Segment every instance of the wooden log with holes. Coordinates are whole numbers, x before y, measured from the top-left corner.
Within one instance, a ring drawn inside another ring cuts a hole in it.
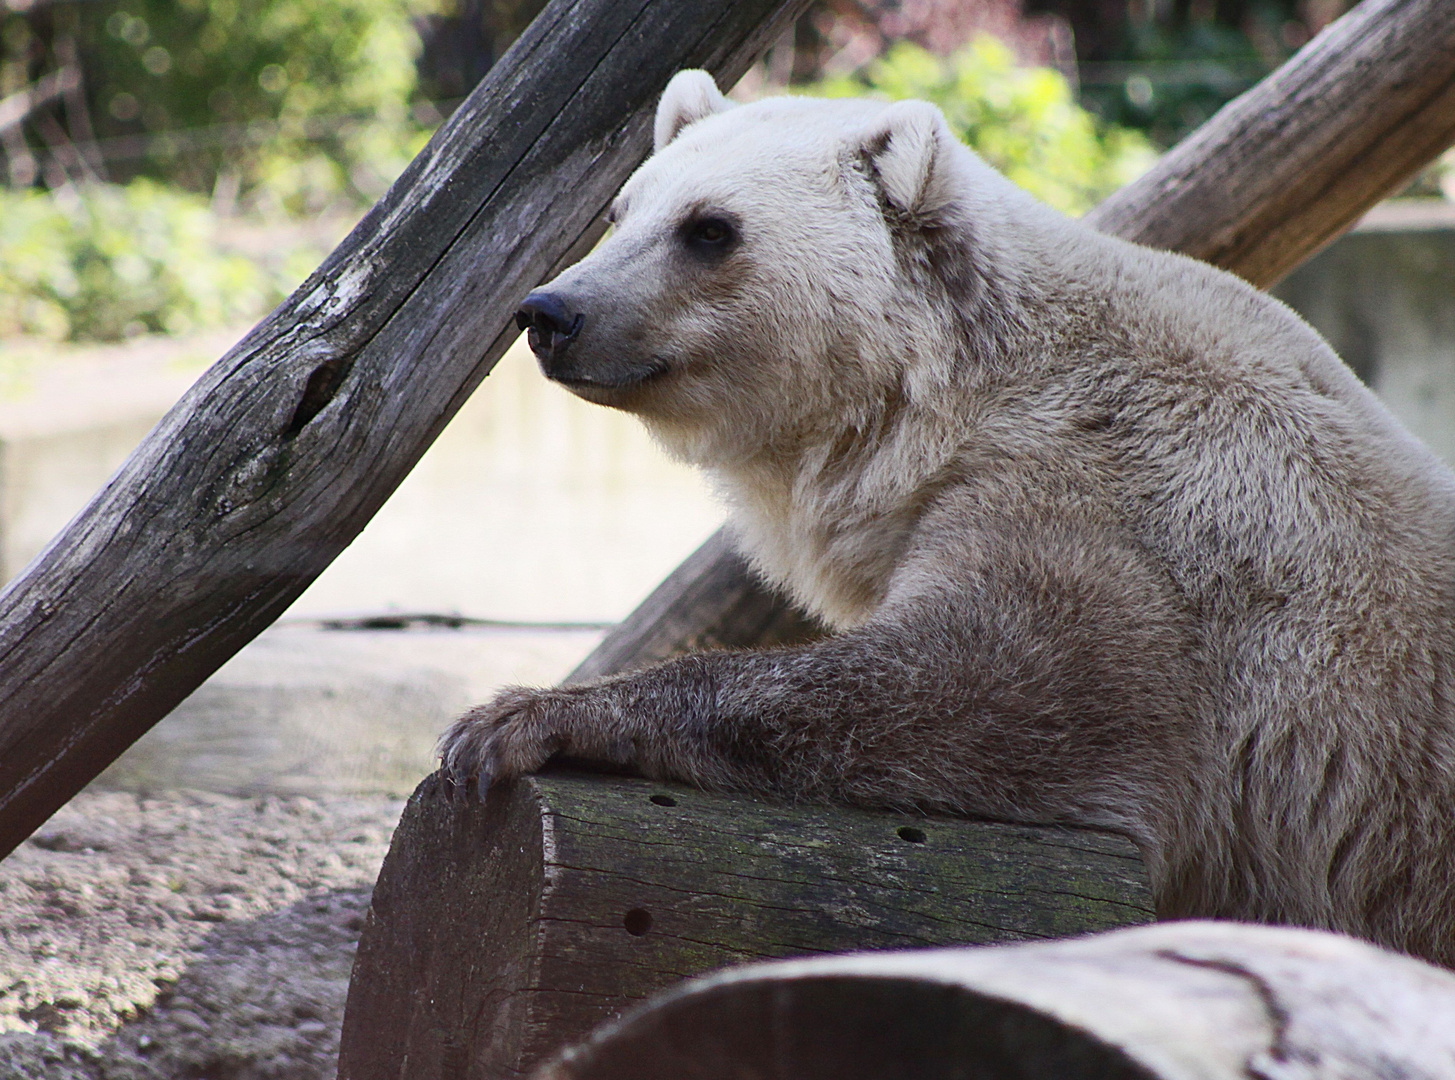
[[[1154,918],[1145,871],[1133,846],[1121,837],[1081,830],[1038,828],[812,806],[787,807],[744,796],[717,795],[647,781],[554,771],[493,789],[483,805],[450,801],[432,777],[411,798],[378,882],[356,959],[343,1028],[340,1080],[482,1080],[517,1076],[632,1003],[687,977],[743,961],[850,950],[1041,939],[1145,922]]]
[[[1447,0],[1366,0],[1324,30],[1278,70],[1225,108],[1160,160],[1151,171],[1092,210],[1087,220],[1106,233],[1206,260],[1267,288],[1347,229],[1376,202],[1392,193],[1455,141],[1455,4]],[[721,531],[677,570],[579,666],[573,681],[614,673],[692,650],[702,642],[731,647],[799,641],[812,632],[810,623],[758,583]]]
[[[273,621],[362,529],[514,338],[517,302],[578,247],[600,237],[599,213],[648,150],[655,102],[672,74],[684,66],[707,67],[726,83],[736,81],[808,0],[553,0],[384,197],[300,289],[201,378],[66,530],[0,596],[0,856],[9,851],[247,642]]]
[[[1183,922],[1121,931],[1083,940],[987,949],[935,950],[757,965],[695,982],[639,1008],[533,1074],[536,1080],[732,1080],[744,1077],[790,1077],[794,1080],[970,1080],[1241,1080],[1261,1078],[1455,1077],[1455,974],[1354,940],[1320,932],[1223,923]]]

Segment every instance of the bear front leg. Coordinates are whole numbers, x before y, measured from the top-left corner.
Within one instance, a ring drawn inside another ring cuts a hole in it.
[[[734,765],[721,737],[732,722],[716,689],[726,681],[743,689],[763,674],[745,667],[760,667],[763,654],[725,653],[681,658],[644,671],[577,686],[549,689],[508,687],[488,703],[470,710],[445,733],[439,745],[443,775],[458,787],[475,780],[482,796],[492,782],[534,771],[555,755],[633,767],[649,776],[726,789],[780,790],[780,784],[765,776],[750,777]],[[766,735],[761,725],[749,722],[736,725],[743,737]]]
[[[675,740],[669,731],[711,713],[711,709],[695,699],[700,686],[687,672],[664,672],[660,668],[629,676],[621,676],[579,686],[552,689],[509,686],[488,703],[469,710],[442,737],[439,747],[443,775],[458,787],[475,780],[481,796],[496,781],[538,770],[551,756],[560,755],[620,765],[634,765],[652,775],[708,783],[700,771],[680,765],[682,754],[671,752]],[[690,735],[678,735],[685,745],[694,741]]]
[[[1176,680],[1145,678],[1148,665],[1164,662],[1165,643],[1152,634],[1135,643],[1088,634],[1071,644],[1118,655],[1088,656],[1024,640],[1003,618],[937,625],[918,617],[906,625],[880,624],[805,646],[764,651],[707,653],[672,660],[644,671],[576,687],[536,690],[512,688],[460,719],[440,742],[443,772],[458,785],[476,779],[482,790],[497,780],[535,770],[555,754],[634,767],[654,778],[677,779],[707,787],[879,807],[937,809],[1037,821],[1066,821],[1143,832],[1144,812],[1155,815],[1156,791],[1172,779],[1186,732],[1180,701],[1165,692]]]

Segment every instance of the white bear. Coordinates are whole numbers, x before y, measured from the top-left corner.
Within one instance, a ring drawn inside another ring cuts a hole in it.
[[[835,630],[817,643],[765,651],[703,653],[579,687],[510,690],[461,719],[441,742],[445,776],[486,785],[563,755],[628,764],[652,776],[782,796],[1102,827],[1127,833],[1144,852],[1160,914],[1258,920],[1339,929],[1449,965],[1455,956],[1455,478],[1395,422],[1312,330],[1279,302],[1211,266],[1106,237],[1036,202],[959,144],[929,104],[778,99],[732,108],[703,72],[674,78],[656,116],[656,152],[625,185],[612,210],[615,232],[593,254],[526,298],[520,317],[545,374],[587,400],[635,412],[670,451],[708,471],[729,499],[741,546],[762,573]]]

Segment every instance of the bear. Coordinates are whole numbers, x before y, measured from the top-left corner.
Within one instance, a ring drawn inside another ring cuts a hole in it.
[[[931,104],[785,97],[734,106],[702,71],[673,77],[655,115],[655,151],[626,183],[609,211],[613,231],[594,252],[524,299],[518,319],[545,375],[585,400],[635,414],[670,453],[703,469],[726,497],[736,541],[761,575],[819,618],[831,632],[804,645],[686,655],[639,671],[563,688],[510,688],[458,720],[440,740],[443,776],[484,788],[564,755],[703,786],[805,800],[1117,830],[1142,851],[1160,918],[1212,917],[1335,929],[1450,966],[1455,953],[1455,476],[1399,425],[1312,329],[1281,303],[1231,275],[1192,259],[1109,238],[1033,199],[960,144]]]

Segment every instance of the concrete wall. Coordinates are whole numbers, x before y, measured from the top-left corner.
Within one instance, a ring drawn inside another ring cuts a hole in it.
[[[1291,275],[1273,291],[1317,328],[1361,378],[1374,389],[1396,415],[1448,463],[1455,464],[1455,205],[1438,203],[1431,207],[1386,206]]]
[[[48,343],[0,340],[0,580],[8,580],[27,564],[91,497],[204,368],[230,345],[235,334],[222,332],[175,340],[153,338],[110,347],[60,348]]]

